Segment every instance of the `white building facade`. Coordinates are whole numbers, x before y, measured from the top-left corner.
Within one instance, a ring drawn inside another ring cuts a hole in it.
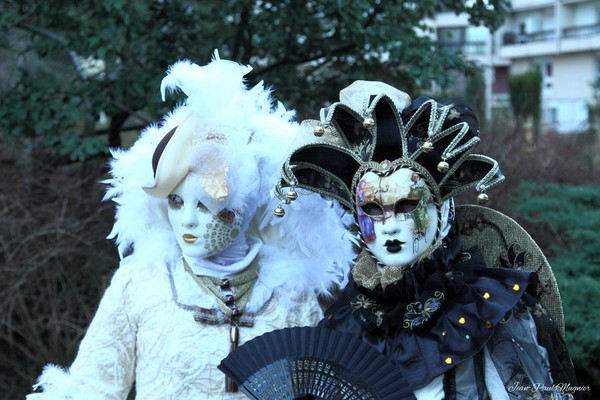
[[[593,84],[600,76],[600,0],[512,0],[512,9],[501,28],[492,35],[484,28],[470,26],[466,17],[448,13],[441,13],[431,23],[440,45],[450,49],[459,46],[461,52],[468,57],[477,61],[483,66],[486,85],[486,100],[488,117],[496,109],[509,106],[508,76],[538,68],[542,74],[542,126],[545,131],[551,130],[562,133],[584,132],[588,126],[588,105],[594,102]]]

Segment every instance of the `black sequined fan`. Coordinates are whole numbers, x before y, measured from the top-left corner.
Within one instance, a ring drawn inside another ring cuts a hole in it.
[[[354,400],[392,400],[415,399],[408,383],[394,366],[382,355],[370,346],[351,334],[341,333],[330,329],[311,327],[297,327],[277,330],[264,334],[249,341],[227,356],[217,367],[239,385],[241,391],[251,399],[270,400],[331,400],[335,399]]]

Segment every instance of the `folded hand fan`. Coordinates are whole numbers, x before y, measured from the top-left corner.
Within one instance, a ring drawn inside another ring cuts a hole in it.
[[[353,335],[324,328],[310,327],[295,327],[272,331],[255,338],[242,345],[223,360],[217,367],[239,385],[240,390],[252,399],[267,400],[391,400],[416,399],[406,380],[387,358],[369,345]]]

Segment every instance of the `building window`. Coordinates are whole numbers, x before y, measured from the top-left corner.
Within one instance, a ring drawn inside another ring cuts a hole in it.
[[[534,67],[541,73],[542,77],[542,88],[553,88],[553,65],[551,61],[541,60],[534,63]]]
[[[464,27],[456,27],[452,28],[437,28],[437,34],[438,42],[443,43],[461,43],[465,41],[465,31],[466,31]]]
[[[486,38],[487,31],[484,27],[483,37],[480,29],[467,28],[463,27],[451,27],[447,28],[437,28],[437,38],[439,46],[452,53],[458,53],[474,55],[475,54],[485,54]]]
[[[542,111],[542,120],[546,123],[552,126],[555,126],[558,122],[558,112],[557,108],[553,107],[547,107],[549,108],[544,108]]]

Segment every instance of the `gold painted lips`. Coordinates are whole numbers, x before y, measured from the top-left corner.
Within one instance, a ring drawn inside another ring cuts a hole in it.
[[[185,243],[190,244],[192,244],[197,241],[198,238],[196,236],[189,234],[184,234],[182,237]]]

